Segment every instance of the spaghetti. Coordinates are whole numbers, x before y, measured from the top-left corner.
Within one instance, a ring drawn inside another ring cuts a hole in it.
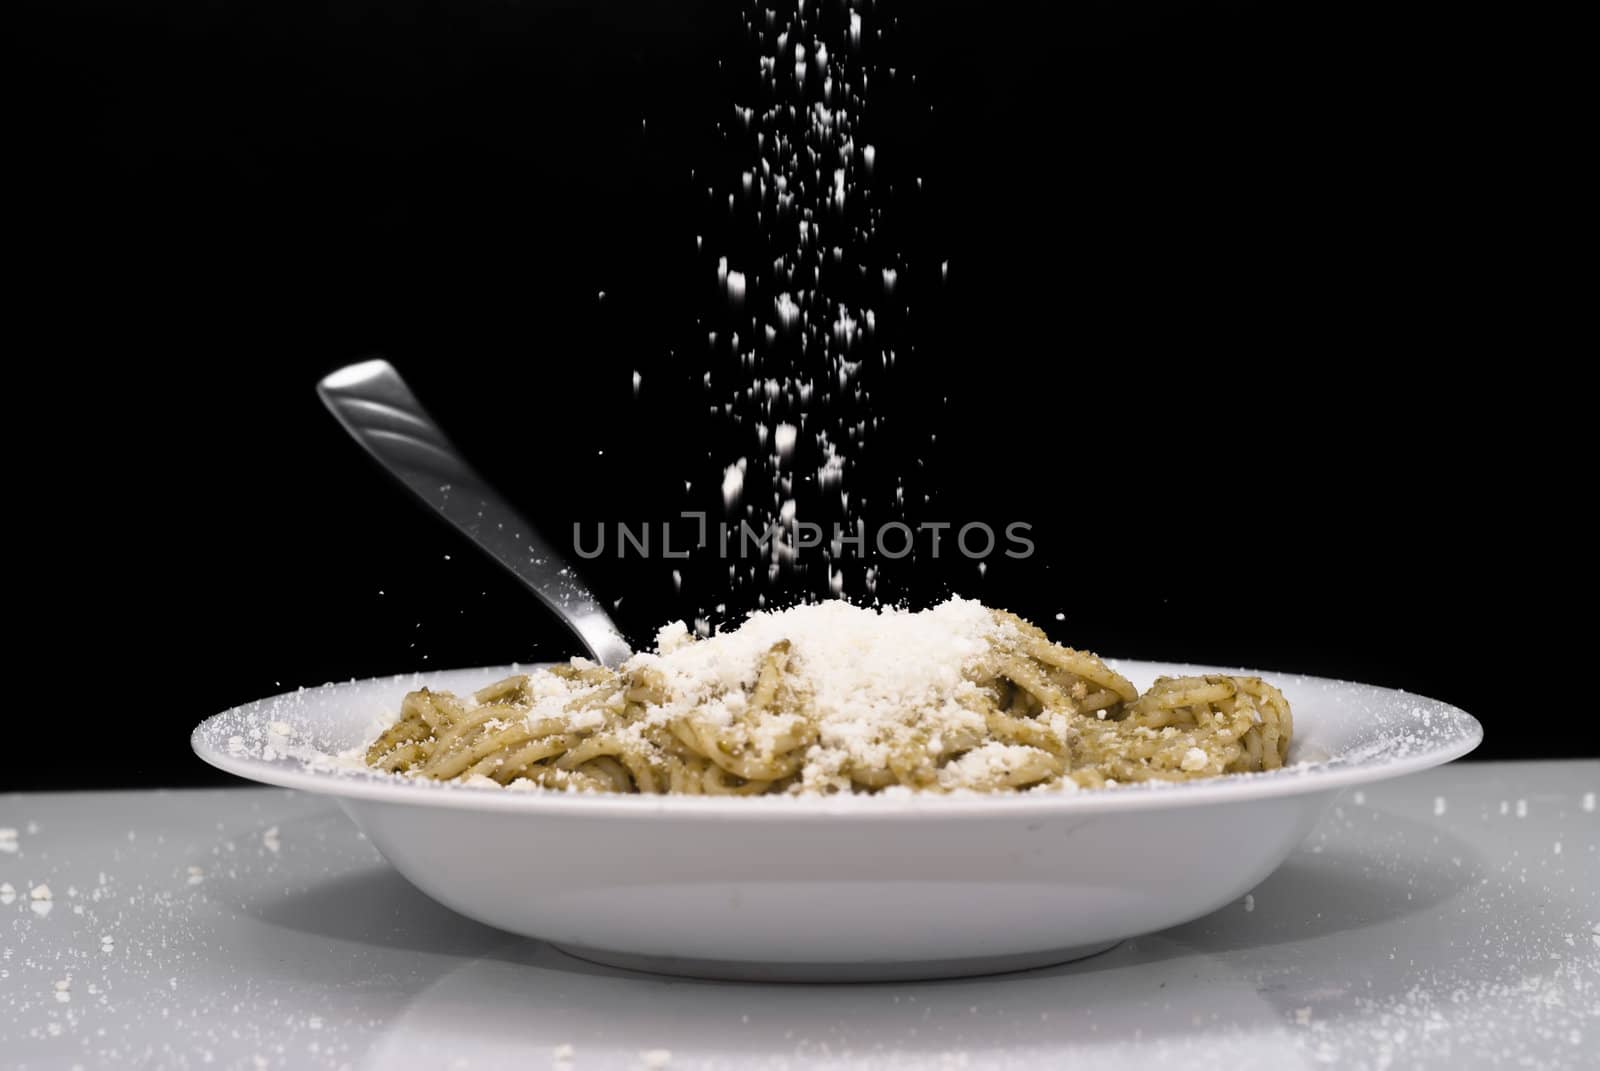
[[[736,630],[696,641],[680,624],[660,631],[655,652],[636,655],[616,671],[580,659],[495,682],[466,698],[424,688],[405,695],[398,720],[371,743],[365,759],[372,768],[429,779],[583,791],[733,795],[1086,788],[1145,781],[1177,781],[1278,768],[1285,762],[1292,733],[1291,709],[1279,690],[1257,678],[1216,675],[1159,679],[1143,694],[1095,655],[1053,644],[1040,629],[1009,613],[954,599],[925,612],[876,611],[834,602],[753,615]]]

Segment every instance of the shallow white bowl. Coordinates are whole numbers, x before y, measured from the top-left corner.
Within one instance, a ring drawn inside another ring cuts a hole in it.
[[[980,974],[1060,962],[1105,949],[1119,940],[1193,920],[1240,897],[1278,867],[1312,827],[1336,790],[1426,769],[1468,753],[1482,739],[1480,724],[1458,708],[1403,692],[1317,678],[1267,673],[1292,702],[1296,734],[1290,769],[1197,782],[1075,792],[952,797],[707,798],[550,793],[434,784],[336,767],[316,760],[364,743],[392,717],[404,692],[421,685],[467,692],[519,669],[500,667],[347,682],[265,699],[213,716],[195,729],[191,744],[203,760],[251,780],[334,796],[385,857],[420,890],[466,916],[611,965],[701,976],[797,980],[881,980]],[[1112,660],[1141,689],[1159,675],[1236,670]]]

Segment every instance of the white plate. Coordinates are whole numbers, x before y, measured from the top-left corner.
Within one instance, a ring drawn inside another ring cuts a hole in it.
[[[1204,915],[1241,896],[1271,873],[1299,843],[1337,790],[1425,769],[1469,753],[1483,737],[1478,721],[1455,707],[1399,691],[1310,677],[1264,673],[1292,702],[1296,733],[1289,769],[1203,781],[1075,792],[976,796],[711,798],[530,792],[418,782],[313,761],[364,743],[397,711],[403,692],[422,685],[464,692],[519,670],[502,667],[354,681],[267,698],[208,718],[191,735],[195,752],[213,765],[252,780],[333,796],[401,874],[437,901],[480,922],[553,942],[572,954],[613,965],[700,976],[798,980],[884,980],[991,973],[1069,960]],[[1236,670],[1112,660],[1141,689],[1158,675]]]

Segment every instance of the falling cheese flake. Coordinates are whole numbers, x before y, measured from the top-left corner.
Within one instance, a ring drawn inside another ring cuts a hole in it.
[[[798,429],[792,424],[780,422],[774,430],[773,436],[775,449],[780,457],[786,459],[792,454],[798,433]]]
[[[722,482],[722,492],[725,504],[731,510],[738,502],[743,491],[744,475],[748,461],[744,458],[740,458],[734,463],[729,465],[725,470]]]

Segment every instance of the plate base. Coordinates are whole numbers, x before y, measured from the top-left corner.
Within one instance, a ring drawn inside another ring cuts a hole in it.
[[[830,982],[880,982],[942,979],[1006,973],[1056,965],[1097,955],[1121,943],[1118,939],[1075,947],[1009,955],[902,962],[861,962],[841,963],[732,961],[639,955],[561,944],[553,946],[574,958],[612,967],[655,974],[732,981],[817,983]]]

